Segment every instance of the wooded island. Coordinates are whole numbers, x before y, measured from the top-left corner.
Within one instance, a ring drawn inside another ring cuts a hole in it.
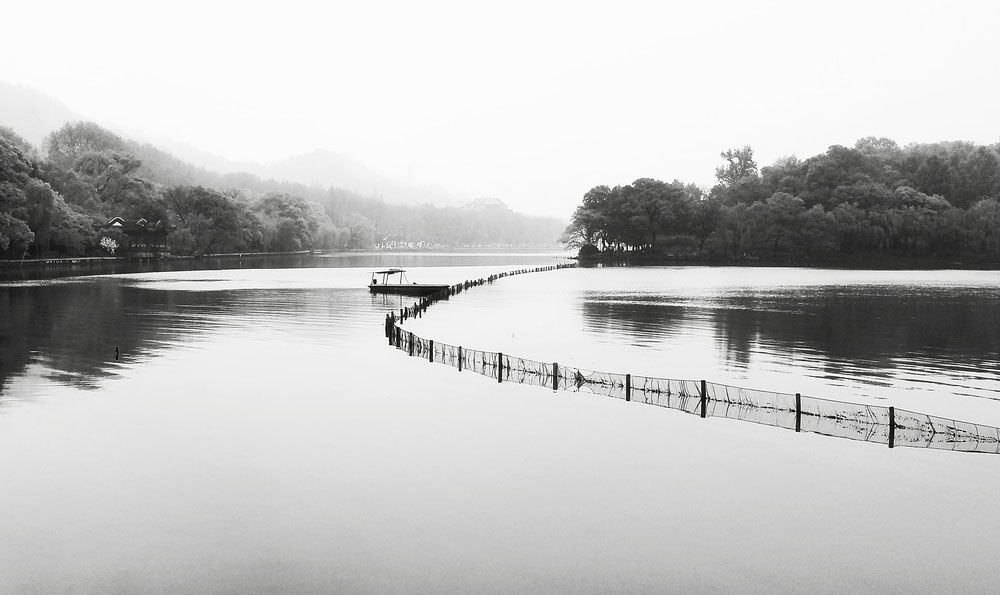
[[[644,178],[624,186],[597,186],[586,192],[563,236],[564,245],[579,249],[582,260],[645,263],[682,261],[788,263],[909,263],[955,261],[972,264],[999,264],[1000,252],[1000,143],[983,147],[965,141],[901,146],[887,138],[865,137],[850,148],[835,144],[825,153],[801,160],[793,156],[759,169],[749,146],[722,152],[724,164],[716,170],[717,185],[707,192],[695,185]]]

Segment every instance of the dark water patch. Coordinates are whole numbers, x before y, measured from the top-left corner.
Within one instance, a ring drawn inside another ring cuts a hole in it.
[[[933,370],[939,378],[919,380],[953,388],[966,394],[977,382],[994,380],[1000,371],[1000,289],[988,288],[883,286],[874,288],[821,288],[754,292],[724,292],[709,299],[702,297],[653,296],[586,293],[580,303],[581,314],[587,329],[603,333],[618,332],[637,345],[703,333],[709,326],[727,361],[748,369],[757,356],[766,355],[776,368],[796,369],[803,374],[832,379],[848,376],[868,378],[874,386],[891,384],[891,379],[901,374],[914,378]],[[988,398],[997,398],[984,388],[977,395]]]

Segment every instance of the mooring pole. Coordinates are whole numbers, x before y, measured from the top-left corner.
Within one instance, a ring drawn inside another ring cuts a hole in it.
[[[557,363],[553,363],[552,373],[553,375],[553,390],[558,390],[559,386],[558,380],[559,376],[559,369]]]
[[[625,400],[626,402],[630,401],[631,385],[631,375],[626,373],[625,382]]]
[[[429,362],[433,364],[434,358],[434,342],[433,340],[429,340]]]
[[[700,414],[701,418],[706,418],[707,414],[707,385],[705,380],[701,380],[701,385],[700,389],[701,395],[701,410]]]
[[[463,367],[463,349],[460,345],[458,348],[458,371],[461,372]]]
[[[801,429],[801,397],[800,393],[796,393],[795,398],[795,407],[796,411],[795,424],[795,431],[800,433]]]
[[[895,430],[895,414],[894,407],[890,406],[889,409],[889,430],[888,445],[890,449],[894,448]]]
[[[497,376],[498,383],[502,382],[503,368],[503,354],[498,351],[498,356],[497,363],[498,367]]]

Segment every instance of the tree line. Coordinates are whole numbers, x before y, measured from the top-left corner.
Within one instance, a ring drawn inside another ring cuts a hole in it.
[[[150,145],[123,138],[91,122],[73,122],[48,135],[39,150],[9,128],[0,125],[0,258],[107,255],[109,246],[125,241],[120,230],[97,229],[116,216],[132,223],[141,219],[169,226],[168,249],[175,256],[235,252],[278,252],[318,249],[334,250],[369,249],[384,239],[455,244],[553,245],[563,224],[553,219],[531,217],[511,212],[484,214],[456,208],[392,205],[339,188],[326,189],[263,179],[249,174],[220,174],[190,165]]]
[[[866,137],[851,147],[831,146],[826,153],[803,160],[791,156],[759,169],[749,145],[721,153],[723,163],[716,171],[717,185],[708,190],[689,184],[644,178],[624,186],[598,186],[586,192],[561,240],[568,246],[580,248],[582,255],[659,260],[668,259],[761,260],[780,262],[823,261],[868,261],[892,259],[966,259],[976,261],[995,261],[1000,255],[1000,143],[984,147],[968,142],[947,142],[901,146],[891,139]]]

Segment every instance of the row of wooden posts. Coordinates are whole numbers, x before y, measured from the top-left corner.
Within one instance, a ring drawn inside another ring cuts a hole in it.
[[[393,312],[387,315],[386,326],[386,335],[391,345],[399,346],[402,340],[400,324],[411,316],[419,317],[433,303],[448,298],[472,287],[490,284],[501,278],[527,273],[548,271],[575,267],[577,263],[571,263],[517,270],[501,273],[478,279],[457,284],[418,301],[411,307],[401,308],[398,321]],[[888,428],[888,447],[895,448],[895,408],[890,406],[888,410],[889,419]],[[707,381],[700,380],[700,418],[707,418]],[[795,431],[800,433],[802,415],[801,394],[795,393]],[[552,390],[559,390],[559,364],[552,362]],[[497,383],[503,382],[503,353],[497,353]],[[625,402],[631,401],[631,374],[625,374]],[[464,359],[462,346],[458,346],[458,371],[462,372]],[[434,341],[429,339],[429,362],[434,362]],[[413,357],[415,341],[410,340],[408,352]],[[507,369],[509,374],[509,363]]]
[[[391,326],[402,322],[411,317],[419,317],[432,305],[438,301],[445,300],[452,296],[474,287],[490,284],[499,279],[517,275],[538,272],[542,272],[577,267],[577,263],[562,263],[564,264],[550,265],[541,267],[517,269],[512,271],[508,271],[473,280],[468,280],[448,287],[415,302],[412,306],[401,308],[397,319],[394,311],[387,314],[386,329],[386,336],[389,337]]]
[[[895,407],[889,406],[888,411],[889,420],[888,427],[888,448],[895,448]],[[700,394],[699,413],[701,418],[707,418],[707,381],[703,379],[700,382]],[[800,393],[795,393],[795,432],[801,432],[802,409]],[[510,366],[503,366],[503,352],[497,352],[497,382],[502,384],[505,367],[509,375]],[[558,362],[552,362],[552,391],[559,391],[559,366]],[[625,374],[625,402],[631,401],[631,374]],[[463,369],[463,347],[458,345],[457,368],[460,373]],[[428,350],[428,359],[430,363],[434,363],[434,341],[430,338]],[[395,336],[395,345],[399,345],[402,339],[401,335],[402,329],[397,326]],[[410,339],[408,353],[411,357],[415,355],[415,341]]]

